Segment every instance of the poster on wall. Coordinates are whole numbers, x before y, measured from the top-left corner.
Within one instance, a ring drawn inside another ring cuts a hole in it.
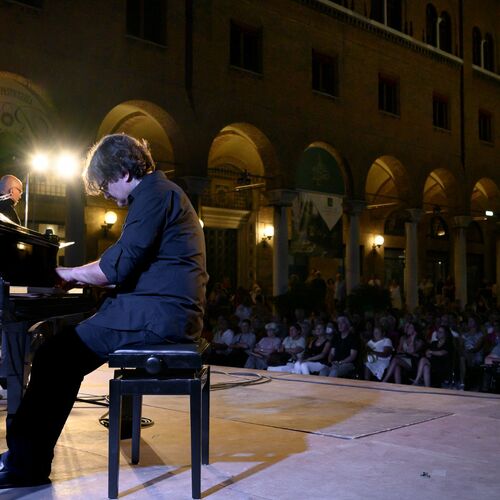
[[[302,191],[295,199],[292,206],[292,229],[291,252],[295,253],[306,254],[310,256],[342,257],[342,203],[343,197],[335,195]]]

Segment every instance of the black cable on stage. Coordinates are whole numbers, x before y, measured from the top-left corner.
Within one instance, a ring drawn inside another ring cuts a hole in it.
[[[271,382],[272,380],[271,376],[266,376],[250,372],[233,372],[217,371],[213,371],[210,373],[218,374],[222,374],[231,377],[237,377],[246,378],[246,380],[242,380],[233,382],[223,382],[212,384],[210,388],[212,391],[229,389],[240,386],[245,386],[258,385]]]
[[[258,385],[271,382],[272,381],[271,377],[249,372],[235,372],[213,371],[211,373],[221,374],[230,377],[242,378],[244,379],[233,382],[223,382],[211,384],[210,389],[212,391],[229,389],[240,386],[245,386]],[[98,396],[85,394],[84,397],[77,397],[76,401],[101,406],[109,407],[109,396]],[[109,410],[98,419],[100,424],[107,428],[109,427]],[[145,417],[141,417],[141,428],[145,428],[154,425],[154,421],[152,419]]]

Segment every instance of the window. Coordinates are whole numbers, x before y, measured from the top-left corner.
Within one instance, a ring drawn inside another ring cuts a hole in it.
[[[492,143],[493,142],[492,127],[492,114],[486,111],[480,109],[478,118],[479,140]]]
[[[370,18],[381,23],[385,24],[384,5],[384,0],[371,0],[371,5]]]
[[[259,28],[254,28],[241,25],[231,21],[230,34],[230,65],[245,69],[257,73],[262,73],[262,30]]]
[[[391,27],[397,30],[401,31],[402,27],[402,4],[401,0],[386,0],[386,4],[387,20],[386,24]]]
[[[337,67],[337,60],[336,58],[319,53],[314,50],[312,52],[312,89],[333,96],[337,96],[338,94],[337,76],[338,72]]]
[[[439,128],[448,130],[450,129],[449,110],[448,98],[444,96],[437,94],[433,94],[433,125]]]
[[[433,4],[428,4],[426,8],[426,43],[427,43],[437,48],[437,18],[438,20],[437,12]]]
[[[439,43],[438,48],[446,52],[451,53],[452,51],[451,21],[450,15],[446,12],[444,10],[438,20],[439,28]]]
[[[399,115],[399,82],[397,78],[379,74],[379,86],[378,91],[379,110],[387,112],[395,115]]]
[[[401,31],[402,25],[402,4],[401,0],[371,0],[370,18],[397,30]]]
[[[162,45],[166,45],[166,12],[167,4],[166,0],[127,0],[126,7],[126,26],[127,34],[139,38]]]
[[[486,32],[483,42],[483,68],[493,72],[495,70],[494,59],[494,44],[492,35]]]
[[[481,46],[482,42],[482,38],[480,29],[474,26],[472,33],[472,61],[474,65],[481,66],[482,64],[482,59],[481,54],[482,50]]]

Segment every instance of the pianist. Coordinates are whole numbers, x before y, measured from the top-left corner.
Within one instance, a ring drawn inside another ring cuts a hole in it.
[[[130,206],[119,240],[104,252],[98,261],[74,268],[58,268],[57,273],[67,282],[103,286],[116,285],[114,297],[107,298],[96,314],[73,329],[64,331],[51,338],[38,349],[34,357],[29,384],[18,410],[7,430],[8,451],[0,455],[0,488],[26,486],[48,483],[55,445],[71,410],[84,376],[102,365],[111,351],[133,345],[195,339],[201,330],[204,307],[206,282],[204,237],[197,215],[184,192],[161,172],[157,171],[146,143],[122,134],[103,137],[89,152],[83,176],[88,194],[101,193],[121,206]]]
[[[17,205],[23,193],[23,186],[21,181],[13,175],[8,174],[0,178],[0,212],[17,224],[21,225],[21,222],[14,207]]]

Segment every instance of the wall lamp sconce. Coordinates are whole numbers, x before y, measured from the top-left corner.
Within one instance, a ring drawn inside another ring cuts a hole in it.
[[[274,235],[274,227],[271,225],[266,225],[263,230],[261,240],[263,245],[266,246],[271,239],[272,241],[272,239]]]
[[[384,243],[384,237],[381,235],[376,235],[374,238],[373,244],[372,247],[372,251],[374,252],[381,247]]]
[[[104,224],[100,227],[102,227],[104,236],[107,237],[109,231],[116,222],[117,220],[117,214],[113,211],[107,211],[104,216]]]

